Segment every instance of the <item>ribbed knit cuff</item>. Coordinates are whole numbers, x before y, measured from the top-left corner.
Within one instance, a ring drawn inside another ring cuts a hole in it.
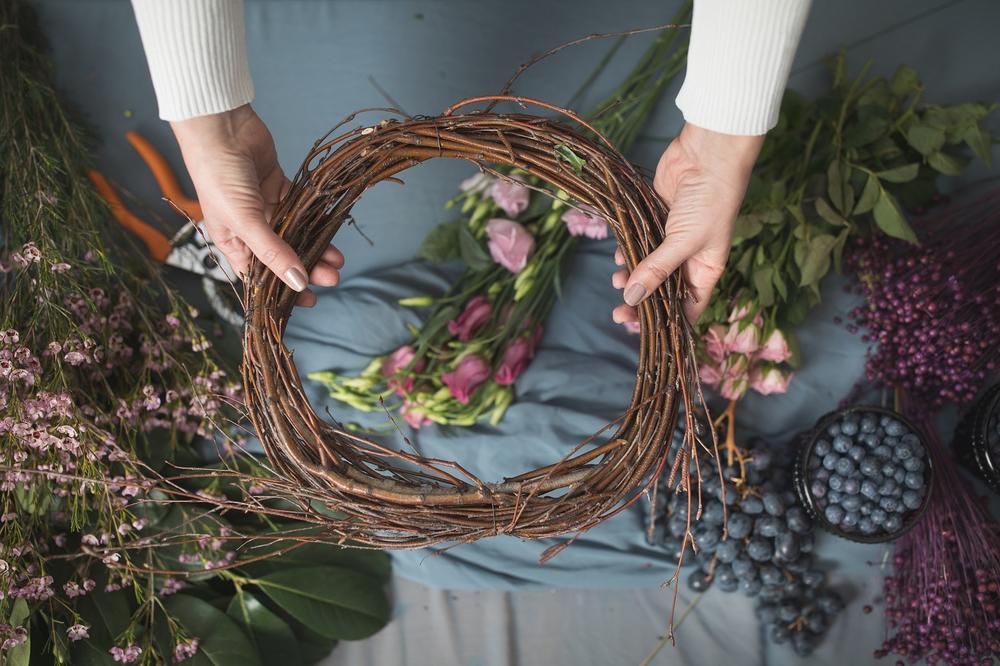
[[[686,76],[675,102],[687,121],[700,127],[722,133],[738,135],[762,135],[776,125],[782,97],[811,2],[807,0],[695,0],[694,4]]]
[[[162,120],[173,121],[230,110],[252,101],[254,94],[247,57],[242,0],[132,0]]]

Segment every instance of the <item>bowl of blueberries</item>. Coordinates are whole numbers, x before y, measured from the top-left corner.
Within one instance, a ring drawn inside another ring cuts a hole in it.
[[[953,447],[959,460],[996,492],[1000,493],[1000,383],[987,390],[962,420],[956,431]]]
[[[894,411],[875,406],[857,406],[830,413],[819,420],[816,427],[800,436],[798,461],[795,467],[795,488],[801,502],[816,524],[837,536],[863,543],[880,543],[894,540],[910,529],[920,518],[927,506],[930,494],[933,471],[929,455],[915,427]]]

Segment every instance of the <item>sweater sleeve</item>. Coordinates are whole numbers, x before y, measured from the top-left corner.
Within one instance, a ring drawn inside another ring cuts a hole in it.
[[[135,13],[162,119],[173,121],[230,110],[253,100],[254,90],[248,65],[242,0],[131,0]]]
[[[675,102],[687,122],[706,129],[734,135],[762,135],[776,125],[782,97],[810,5],[812,0],[695,0],[694,5],[686,77]]]

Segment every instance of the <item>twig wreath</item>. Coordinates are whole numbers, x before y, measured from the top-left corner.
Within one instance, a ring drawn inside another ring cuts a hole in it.
[[[638,369],[630,407],[623,415],[571,449],[561,461],[496,482],[481,481],[456,462],[426,458],[414,452],[394,450],[322,419],[309,404],[292,357],[282,338],[297,294],[256,260],[245,279],[244,378],[247,411],[268,456],[280,474],[328,497],[330,507],[345,515],[330,519],[330,530],[357,543],[380,548],[412,548],[447,542],[470,542],[490,535],[511,534],[528,540],[583,532],[630,506],[663,471],[700,507],[700,492],[692,492],[689,469],[696,471],[708,460],[718,468],[717,442],[700,442],[691,422],[684,444],[670,460],[671,437],[677,423],[679,399],[689,420],[700,397],[693,334],[680,309],[687,290],[679,275],[673,275],[639,307],[641,327]],[[276,231],[312,267],[365,191],[384,180],[401,183],[396,174],[433,158],[462,158],[502,178],[491,165],[512,167],[534,175],[565,192],[575,205],[592,207],[609,222],[630,269],[663,241],[667,208],[640,174],[614,147],[571,111],[521,97],[498,95],[466,99],[436,117],[387,120],[330,137],[357,115],[350,116],[315,144],[273,217]],[[499,102],[529,103],[559,113],[593,132],[596,141],[560,122],[533,115],[493,113],[492,106]],[[484,110],[457,114],[458,109],[485,101],[491,105]],[[603,442],[581,451],[616,425],[618,429]],[[543,561],[569,544],[570,540],[548,550]]]

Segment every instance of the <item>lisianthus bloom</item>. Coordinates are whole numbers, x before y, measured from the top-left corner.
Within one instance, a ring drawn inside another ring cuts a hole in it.
[[[702,382],[707,385],[714,388],[722,381],[723,375],[722,370],[719,366],[712,363],[706,363],[701,366],[699,370],[699,375]]]
[[[490,254],[494,261],[513,273],[518,273],[524,268],[535,247],[535,240],[531,233],[520,224],[511,220],[499,218],[493,218],[486,224],[486,231]]]
[[[479,172],[462,181],[459,187],[460,191],[467,193],[476,193],[484,191],[491,188],[496,178],[483,172]]]
[[[728,322],[731,323],[742,321],[750,314],[750,301],[743,304],[733,307],[728,318]]]
[[[566,225],[571,236],[585,236],[589,238],[599,240],[607,238],[608,232],[607,224],[594,208],[586,205],[579,208],[570,208],[562,215],[561,219]]]
[[[785,373],[775,366],[765,365],[761,365],[752,369],[750,375],[750,385],[754,390],[763,395],[778,394],[785,393],[793,376],[793,373]]]
[[[420,409],[418,404],[406,400],[400,409],[400,413],[406,422],[415,429],[419,429],[423,426],[433,423]]]
[[[740,376],[727,377],[723,379],[719,390],[721,395],[728,400],[739,400],[744,396],[748,388],[748,378],[744,375]]]
[[[540,326],[532,337],[518,336],[506,349],[499,366],[494,374],[494,381],[500,385],[512,385],[527,366],[534,354],[534,350],[541,328]]]
[[[462,312],[456,320],[450,320],[447,325],[450,332],[463,342],[471,339],[474,335],[489,319],[492,314],[492,305],[483,295],[477,295],[467,302]]]
[[[706,351],[711,360],[718,364],[722,362],[726,354],[725,338],[726,334],[726,328],[720,324],[712,324],[704,335],[703,339]]]
[[[414,384],[414,377],[401,378],[396,376],[410,365],[415,356],[415,349],[409,345],[403,345],[383,359],[381,370],[384,376],[388,378],[387,384],[389,388],[400,394],[411,391]],[[421,372],[425,364],[425,359],[419,359],[412,367],[413,372]]]
[[[475,355],[469,355],[462,358],[455,370],[443,373],[441,377],[442,382],[448,387],[452,396],[462,404],[468,404],[471,396],[478,387],[490,377],[491,369],[489,365],[482,357]]]
[[[515,218],[527,209],[530,199],[530,190],[517,180],[514,176],[511,180],[499,178],[493,182],[490,192],[494,201],[508,216]]]
[[[743,326],[740,321],[730,324],[723,341],[726,351],[734,353],[750,355],[756,352],[759,348],[759,340],[760,330],[755,323],[750,323]]]
[[[787,360],[791,357],[788,342],[784,335],[780,329],[775,329],[767,338],[761,346],[757,355],[758,359],[777,363],[781,363]]]

